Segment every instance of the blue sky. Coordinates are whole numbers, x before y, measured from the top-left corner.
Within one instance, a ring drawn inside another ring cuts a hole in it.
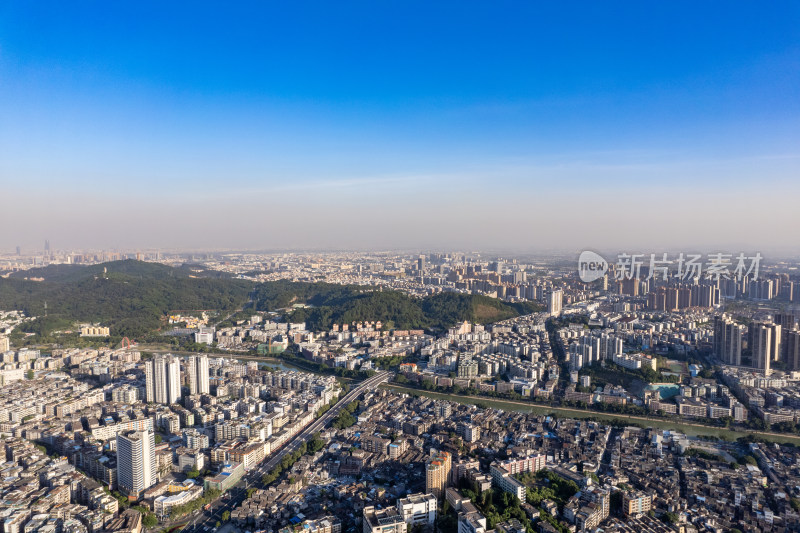
[[[148,3],[6,3],[0,4],[0,183],[13,202],[3,216],[16,229],[0,233],[0,248],[37,245],[46,237],[63,247],[455,247],[572,248],[612,246],[786,246],[800,219],[794,208],[800,189],[800,3],[751,3],[605,3],[439,2],[299,2],[290,4]],[[36,221],[12,223],[36,211]]]

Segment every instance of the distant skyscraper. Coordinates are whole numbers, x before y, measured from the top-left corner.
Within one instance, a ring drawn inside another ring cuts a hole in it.
[[[774,315],[774,323],[781,325],[781,327],[787,331],[794,329],[798,326],[799,317],[793,313],[779,313]],[[790,283],[788,282],[782,287],[785,288]]]
[[[613,353],[609,355],[609,359],[613,358],[613,354],[619,355],[623,354],[624,348],[624,342],[622,338],[615,338],[614,341],[614,348]]]
[[[713,286],[701,284],[691,286],[691,305],[698,307],[710,307],[714,305],[715,301],[715,290]]]
[[[423,272],[425,267],[425,256],[421,254],[417,260],[417,268],[419,272]]]
[[[639,286],[640,284],[638,279],[634,277],[629,279],[625,278],[619,282],[619,293],[624,295],[633,296],[639,296]]]
[[[752,362],[754,367],[760,369],[764,370],[766,375],[770,373],[771,362],[777,360],[780,353],[780,349],[781,327],[771,322],[753,324],[750,329],[750,346],[752,353]]]
[[[16,246],[16,254],[17,256],[21,256],[21,248],[20,246]]]
[[[557,316],[561,314],[562,309],[563,295],[563,291],[560,289],[553,289],[550,293],[549,298],[549,302],[548,311],[551,316]]]
[[[50,251],[51,251],[50,247],[50,243],[49,240],[45,240],[44,250],[45,254],[46,255],[50,255]]]
[[[209,361],[207,356],[203,355],[192,356],[187,359],[186,364],[189,381],[190,394],[209,394],[210,390],[209,381]]]
[[[774,323],[780,325],[782,335],[780,340],[781,342],[780,349],[781,347],[780,359],[788,363],[790,359],[788,352],[788,338],[789,332],[798,329],[798,316],[793,313],[776,313],[774,316]],[[781,290],[784,291],[791,289],[791,282],[787,281],[782,282]]]
[[[774,298],[774,284],[773,280],[758,280],[756,281],[751,281],[748,286],[748,297],[755,299],[768,300]]]
[[[180,364],[178,360],[171,356],[157,355],[152,360],[145,362],[146,380],[146,398],[148,402],[167,404],[177,403],[180,399],[181,395],[180,370]]]
[[[782,332],[782,328],[780,324],[771,323],[769,326],[771,330],[770,355],[772,361],[776,362],[781,360],[782,350],[782,341],[783,337]]]
[[[196,361],[196,356],[190,356],[184,360],[185,362],[184,371],[185,369],[185,375],[187,379],[189,388],[189,394],[193,395],[197,394],[197,380]]]
[[[138,498],[143,491],[155,484],[156,480],[155,445],[154,432],[149,431],[134,431],[118,434],[116,442],[117,446],[117,479],[119,487],[127,494]]]
[[[787,368],[790,370],[800,370],[800,330],[795,330],[788,331],[786,338],[786,358]]]
[[[714,336],[713,343],[715,355],[725,364],[741,366],[742,338],[744,334],[744,326],[734,321],[725,314],[714,319]]]

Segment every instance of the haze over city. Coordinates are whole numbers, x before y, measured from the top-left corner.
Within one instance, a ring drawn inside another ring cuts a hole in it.
[[[794,2],[284,2],[89,2],[0,2],[0,533],[800,533],[800,63],[800,3]]]
[[[708,248],[796,250],[800,115],[800,7],[780,2],[767,11],[755,5],[676,3],[661,6],[582,4],[567,14],[555,6],[409,3],[295,6],[240,6],[222,11],[217,4],[199,2],[186,6],[150,3],[81,5],[4,3],[0,10],[0,177],[4,194],[0,250],[40,248],[45,237],[65,248],[141,247],[270,249],[459,248],[467,249]]]

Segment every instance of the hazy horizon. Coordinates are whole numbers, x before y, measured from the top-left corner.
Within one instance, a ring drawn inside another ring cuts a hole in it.
[[[142,3],[134,5],[3,4],[0,8],[0,179],[4,200],[0,218],[0,250],[41,249],[46,238],[58,249],[167,248],[207,250],[310,249],[583,250],[717,250],[731,253],[776,250],[797,254],[800,186],[800,7],[795,3],[717,6],[682,2],[656,6],[628,3],[613,10],[589,2],[570,12],[555,5],[389,4],[317,5],[313,11],[296,6],[225,6],[199,2],[190,7]]]

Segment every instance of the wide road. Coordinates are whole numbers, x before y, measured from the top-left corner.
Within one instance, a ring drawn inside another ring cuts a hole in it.
[[[231,511],[240,505],[245,498],[247,489],[251,487],[260,485],[262,476],[272,471],[282,460],[285,456],[294,452],[304,443],[308,442],[316,432],[321,431],[337,417],[347,404],[355,400],[363,393],[376,388],[382,383],[388,380],[390,373],[383,371],[359,383],[343,397],[329,410],[288,441],[278,450],[272,452],[267,460],[263,462],[256,468],[245,474],[240,482],[219,499],[212,504],[212,508],[207,511],[201,511],[192,517],[183,529],[183,533],[202,533],[209,532],[215,529],[215,523],[220,520],[224,511]]]
[[[366,391],[377,388],[381,383],[388,380],[389,373],[384,371],[377,374],[360,383],[337,402],[337,404],[322,416],[313,422],[291,440],[287,442],[279,452],[272,454],[268,460],[260,464],[258,468],[251,472],[247,477],[261,476],[270,472],[280,463],[283,457],[295,451],[304,443],[309,441],[314,434],[324,428],[337,417],[347,404],[353,401]]]

